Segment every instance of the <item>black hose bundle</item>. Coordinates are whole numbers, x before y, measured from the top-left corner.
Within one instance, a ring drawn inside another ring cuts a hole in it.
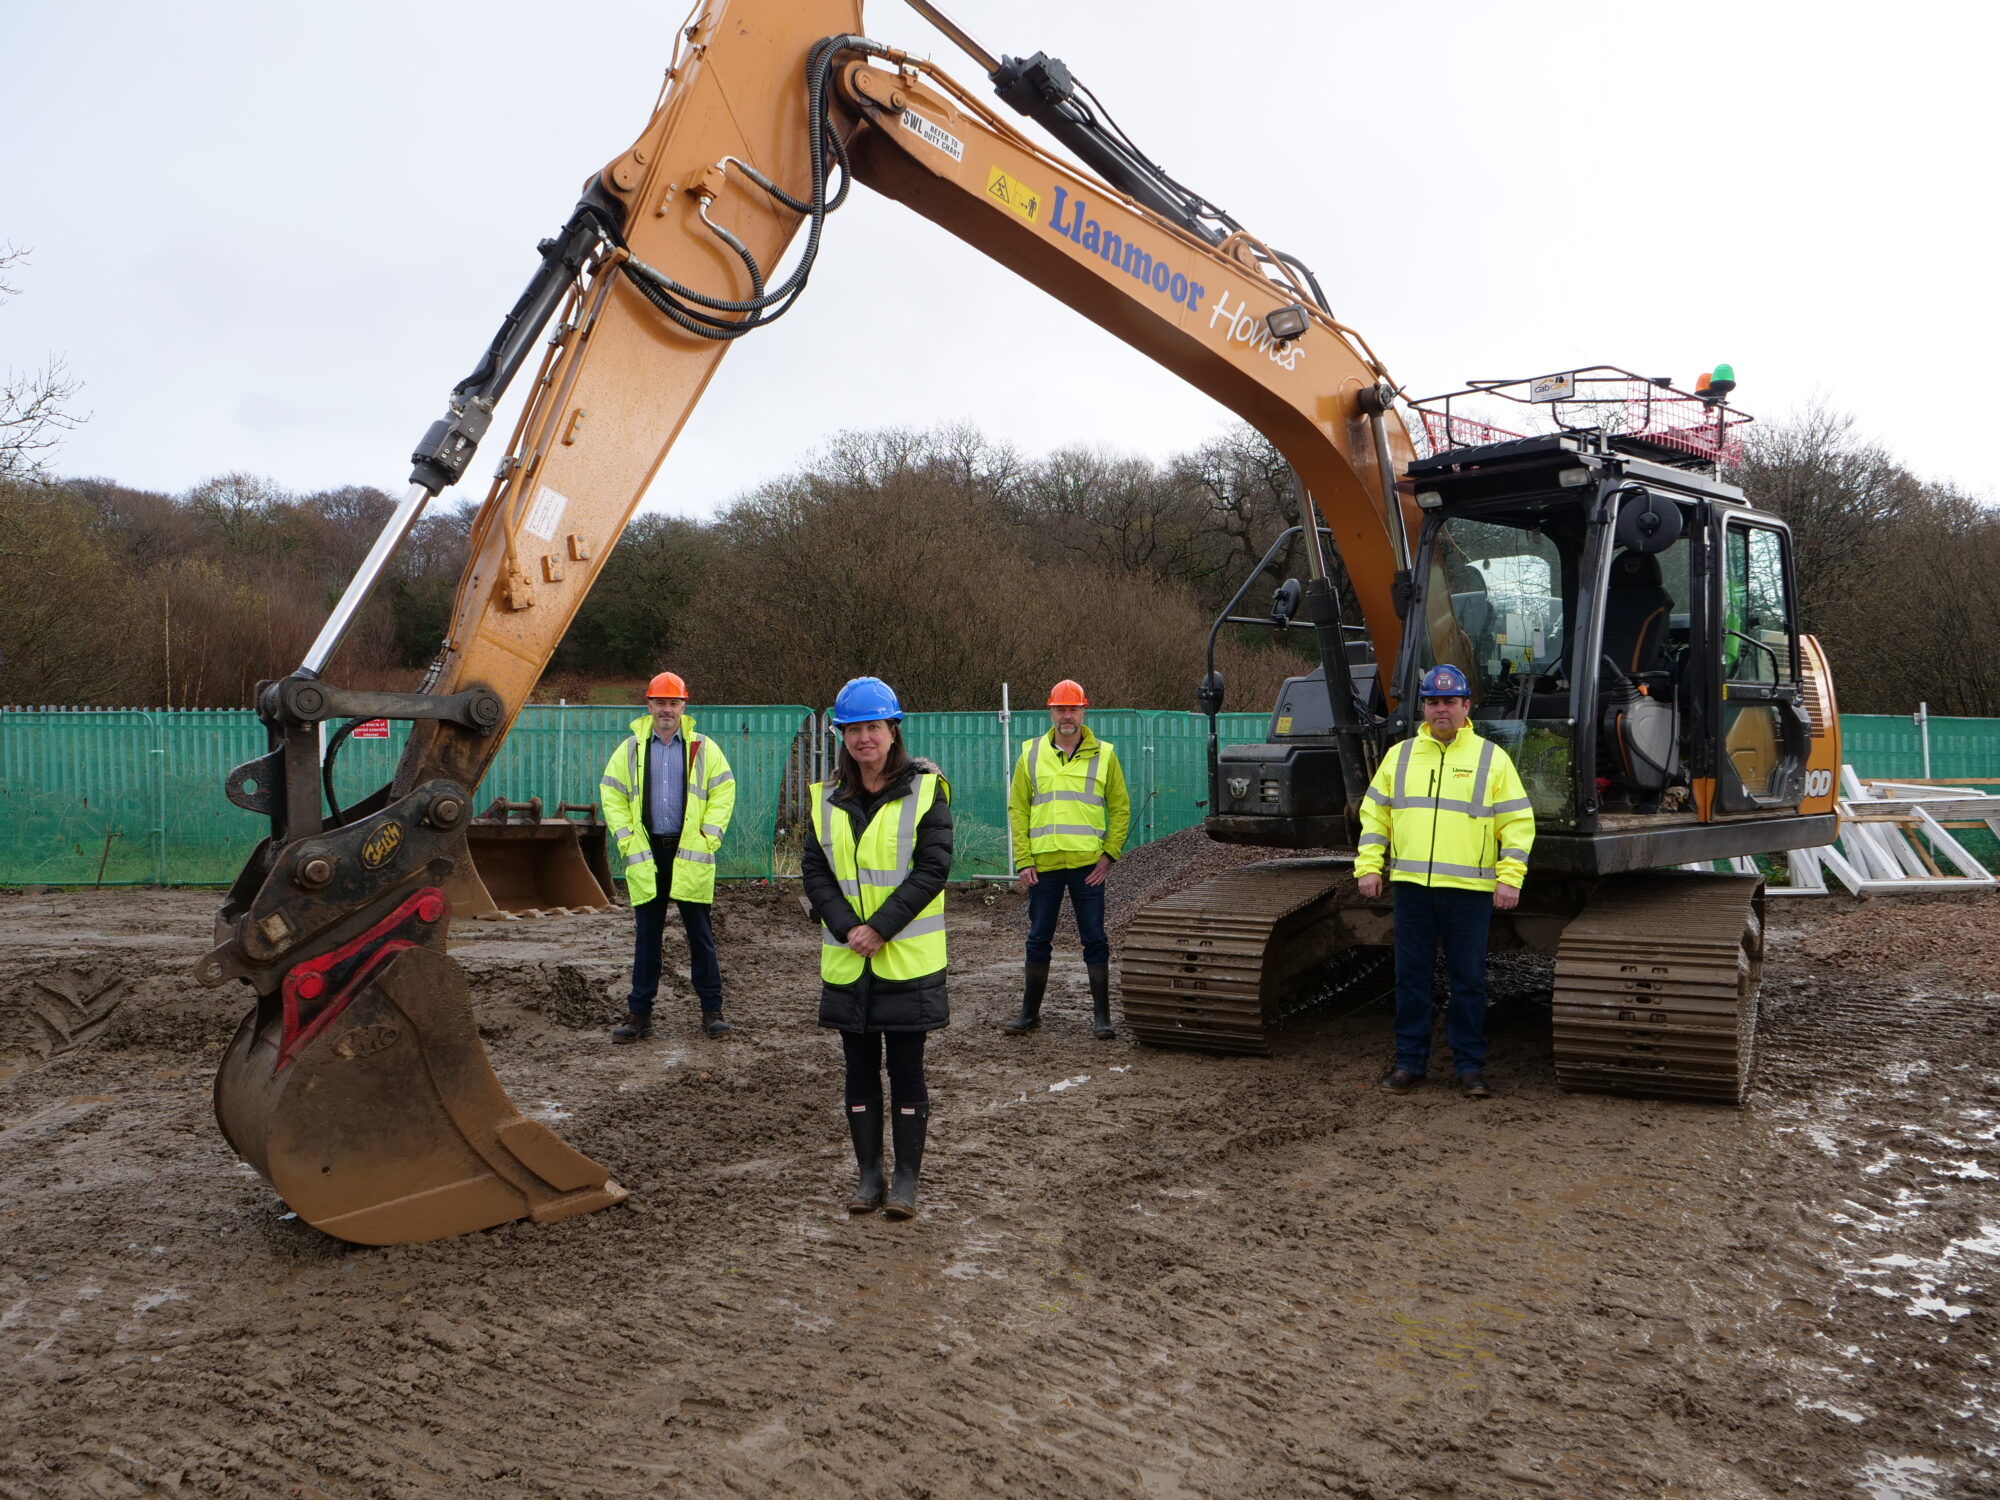
[[[809,151],[813,174],[810,199],[800,201],[754,170],[745,170],[755,183],[784,205],[808,217],[808,239],[799,264],[780,286],[767,291],[762,271],[743,241],[719,226],[709,225],[744,261],[752,281],[752,296],[746,299],[717,298],[688,288],[633,257],[620,264],[642,295],[678,326],[700,337],[719,340],[735,339],[782,316],[803,290],[817,256],[824,218],[844,203],[852,181],[845,143],[830,127],[830,85],[834,55],[844,50],[880,52],[879,45],[859,36],[835,36],[816,43],[807,60]],[[829,162],[840,170],[837,190],[828,198]],[[725,313],[744,314],[733,318],[716,315]]]

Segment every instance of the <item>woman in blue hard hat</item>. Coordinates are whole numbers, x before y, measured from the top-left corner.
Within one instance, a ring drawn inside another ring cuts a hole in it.
[[[934,764],[908,755],[901,738],[902,710],[894,692],[877,677],[849,680],[837,696],[831,718],[843,737],[834,777],[810,788],[812,815],[803,844],[802,872],[807,897],[822,926],[820,1025],[841,1031],[846,1068],[844,1100],[860,1178],[850,1214],[885,1207],[889,1218],[913,1217],[929,1112],[923,1060],[925,1035],[949,1024],[943,891],[952,865],[952,831],[948,785]],[[886,1051],[891,1131],[895,1154],[893,1179],[884,1187],[882,1073]]]

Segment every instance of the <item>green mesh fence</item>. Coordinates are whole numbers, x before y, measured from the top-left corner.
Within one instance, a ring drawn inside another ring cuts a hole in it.
[[[221,789],[228,770],[265,752],[264,731],[249,711],[32,710],[0,709],[0,885],[227,884],[265,832],[265,822],[225,801]],[[803,706],[716,706],[694,711],[697,728],[720,743],[736,772],[739,802],[717,866],[722,877],[738,879],[797,873],[796,831],[776,829],[781,812],[797,812],[811,771],[813,718]],[[904,724],[911,750],[938,762],[952,783],[957,837],[953,875],[958,880],[1008,876],[1005,790],[1020,744],[1044,723],[1039,709],[1015,714],[1007,744],[997,713],[912,714]],[[550,816],[559,802],[596,803],[603,766],[642,708],[538,705],[524,709],[479,793],[479,801],[541,797]],[[1199,823],[1206,792],[1206,721],[1196,714],[1099,708],[1089,715],[1094,731],[1117,746],[1132,797],[1132,847]],[[1930,778],[2000,793],[2000,719],[1935,719],[1929,724]],[[1918,779],[1924,775],[1922,739],[1907,716],[1843,715],[1844,758],[1864,777]],[[388,739],[347,740],[337,763],[336,793],[347,806],[390,778],[408,730],[393,723]],[[1222,714],[1219,733],[1224,744],[1260,741],[1268,723],[1264,713]],[[2000,865],[2000,849],[1984,829],[1957,831],[1967,848],[1991,865]]]
[[[904,720],[904,739],[913,754],[935,760],[951,785],[955,841],[953,880],[1010,876],[1006,800],[1013,766],[1023,744],[1035,733],[1047,731],[1043,713],[1025,710],[1013,716],[1008,743],[997,713],[913,713]],[[1201,822],[1206,791],[1207,722],[1204,717],[1175,711],[1092,709],[1088,721],[1094,733],[1114,745],[1125,772],[1133,807],[1128,847],[1148,842]],[[1268,727],[1268,714],[1227,712],[1218,718],[1221,744],[1261,741]]]
[[[250,711],[0,710],[0,884],[99,884],[123,884],[227,884],[268,829],[266,821],[229,803],[221,790],[229,769],[266,752],[265,731]],[[559,803],[596,804],[603,767],[643,708],[535,706],[524,708],[477,796],[481,808],[497,796],[523,802],[539,795],[550,817]],[[804,706],[717,706],[693,712],[696,727],[721,745],[737,777],[738,803],[717,862],[720,876],[739,879],[771,876],[774,829],[786,767],[809,716]],[[346,739],[336,763],[335,791],[343,805],[352,805],[392,777],[408,728],[392,722],[387,739]]]

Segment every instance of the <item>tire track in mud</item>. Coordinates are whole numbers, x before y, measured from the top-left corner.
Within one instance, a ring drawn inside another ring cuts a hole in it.
[[[0,999],[0,1052],[27,1052],[41,1064],[90,1042],[107,1027],[132,988],[131,975],[114,967],[95,967],[84,969],[60,968],[25,978]]]

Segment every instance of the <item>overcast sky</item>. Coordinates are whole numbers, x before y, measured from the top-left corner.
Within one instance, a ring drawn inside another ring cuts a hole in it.
[[[1438,3],[942,0],[942,8],[994,54],[1062,56],[1156,161],[1315,270],[1333,306],[1414,393],[1605,360],[1687,382],[1719,360],[1735,364],[1742,408],[1775,418],[1822,394],[1916,469],[1992,497],[1983,377],[2000,341],[1994,286],[1997,11],[1988,5]],[[60,354],[84,385],[58,471],[176,492],[226,470],[248,470],[296,491],[357,482],[401,491],[412,446],[484,347],[589,174],[630,144],[652,106],[685,0],[552,8],[542,3],[70,3],[8,6],[0,110],[0,240],[33,251],[0,313],[0,363],[21,372]],[[648,496],[647,506],[703,517],[846,428],[968,422],[1032,455],[1079,443],[1158,457],[1190,447],[1231,421],[1226,411],[913,214],[862,191],[834,218],[808,294],[786,320],[736,345]],[[979,69],[897,0],[873,0],[868,34],[923,53],[983,91]],[[934,380],[858,379],[852,340],[863,327],[921,343]]]

